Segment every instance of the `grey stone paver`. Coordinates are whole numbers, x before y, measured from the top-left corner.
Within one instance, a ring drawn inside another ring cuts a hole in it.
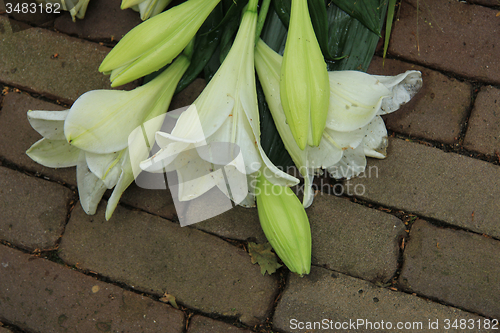
[[[474,104],[474,108],[470,117],[468,126],[464,142],[464,146],[468,149],[485,154],[494,155],[500,152],[500,90],[491,86],[482,87],[478,94]]]
[[[216,237],[191,228],[183,228],[167,220],[144,213],[128,210],[119,206],[110,221],[104,221],[104,201],[100,206],[95,216],[87,216],[78,204],[73,211],[60,246],[60,256],[66,262],[82,268],[94,271],[143,291],[160,295],[167,292],[175,297],[179,303],[202,312],[237,317],[243,322],[252,325],[262,322],[268,315],[278,287],[275,277],[261,276],[259,265],[252,265],[248,253]]]
[[[102,74],[97,71],[100,64],[110,49],[100,45],[39,28],[31,28],[13,34],[7,30],[2,33],[0,28],[0,46],[2,53],[0,60],[0,81],[6,84],[42,94],[50,98],[57,99],[67,103],[71,103],[84,93],[94,89],[110,89],[109,77]],[[0,26],[6,26],[9,22],[4,17],[0,17]],[[129,89],[134,85],[128,84]]]
[[[387,207],[393,207],[425,217],[437,219],[466,229],[496,237],[500,237],[500,218],[497,213],[500,209],[500,167],[489,163],[453,153],[447,153],[435,148],[398,139],[389,139],[388,158],[384,160],[369,159],[368,163],[366,177],[357,178],[346,182],[346,186],[358,186],[358,193],[360,198],[378,203]],[[361,191],[361,185],[365,192]]]
[[[399,280],[404,288],[416,293],[441,300],[445,302],[489,317],[500,318],[500,245],[500,241],[495,240],[478,235],[458,230],[444,229],[436,227],[423,220],[418,220],[413,224],[404,254],[404,263]]]
[[[327,268],[372,281],[387,282],[396,272],[399,253],[399,242],[405,234],[404,224],[397,218],[391,215],[353,203],[343,198],[338,198],[332,195],[323,194],[316,196],[312,205],[307,211],[310,220],[313,244],[312,251],[312,263]]]
[[[71,35],[75,35],[81,38],[96,40],[105,40],[109,42],[111,40],[119,41],[127,32],[142,22],[139,13],[130,9],[124,10],[120,10],[121,0],[109,0],[105,1],[90,1],[84,19],[73,22],[69,13],[62,15],[55,20],[54,27],[59,31]]]
[[[19,172],[0,166],[0,239],[30,250],[53,248],[64,230],[69,203],[73,196],[72,191],[60,185],[43,180],[27,176]]]
[[[396,112],[383,117],[388,129],[397,132],[412,136],[450,144],[458,143],[461,129],[470,108],[472,93],[472,86],[468,83],[459,81],[427,68],[396,60],[386,59],[384,65],[381,57],[374,57],[368,70],[369,74],[386,75],[395,75],[410,70],[418,70],[422,72],[423,86],[417,95],[406,105]]]
[[[44,259],[37,258],[7,247],[0,244],[0,274],[3,286],[0,290],[0,319],[8,322],[24,330],[31,332],[73,332],[78,333],[101,332],[166,332],[179,333],[183,332],[184,316],[182,312],[174,309],[168,305],[100,281]]]
[[[0,156],[10,162],[15,164],[20,167],[31,172],[36,172],[49,178],[76,186],[76,173],[75,168],[65,168],[57,169],[44,167],[34,161],[26,155],[26,150],[37,141],[42,138],[31,126],[27,118],[27,114],[28,110],[45,110],[54,111],[65,110],[62,106],[46,102],[32,97],[24,93],[16,93],[10,92],[5,96],[0,114]]]
[[[251,331],[233,326],[229,324],[198,315],[194,315],[190,320],[188,329],[186,333],[251,333]]]
[[[318,267],[313,267],[310,275],[301,278],[293,275],[290,279],[273,316],[273,328],[286,332],[322,332],[327,330],[315,329],[294,329],[301,321],[305,326],[307,322],[321,322],[325,319],[329,326],[333,324],[331,331],[340,332],[452,332],[455,330],[444,330],[444,320],[467,319],[480,319],[481,317],[457,309],[432,302],[412,295],[375,286],[371,283]],[[398,322],[405,324],[416,325],[411,329],[405,330],[397,329]],[[437,319],[440,330],[428,330],[429,320],[434,323]],[[373,326],[371,330],[368,322],[381,325],[383,320],[385,326]],[[344,330],[341,325],[335,329],[335,323],[344,324]],[[359,326],[351,326],[360,319]],[[422,325],[420,330],[418,325]]]
[[[12,331],[6,328],[2,327],[0,327],[0,333],[12,333]]]
[[[498,10],[476,5],[470,5],[458,1],[448,0],[423,1],[419,3],[418,24],[418,43],[417,39],[417,0],[405,0],[402,4],[398,21],[395,22],[389,46],[389,52],[402,58],[422,64],[426,66],[452,72],[472,79],[496,84],[500,84],[500,60],[496,46],[500,45],[500,38],[497,14]]]

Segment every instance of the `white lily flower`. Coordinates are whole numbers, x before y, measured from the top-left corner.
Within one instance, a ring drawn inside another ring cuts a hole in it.
[[[285,115],[281,105],[279,85],[282,58],[262,41],[257,42],[255,61],[257,72],[278,131],[287,150],[304,178],[305,183],[303,204],[306,208],[311,204],[314,196],[311,186],[314,175],[320,169],[327,169],[334,178],[350,178],[357,175],[365,169],[366,163],[365,155],[377,158],[386,158],[387,132],[380,114],[391,113],[410,100],[422,86],[421,73],[416,71],[410,71],[393,77],[375,76],[360,72],[352,71],[336,71],[328,73],[330,82],[330,104],[325,129],[318,147],[312,147],[308,146],[303,150],[298,146],[287,123]]]
[[[251,0],[244,15],[232,48],[217,72],[202,93],[196,100],[179,118],[171,133],[158,132],[156,136],[157,143],[162,149],[154,156],[140,164],[142,169],[151,172],[163,172],[165,168],[177,171],[180,179],[197,179],[192,168],[184,167],[189,160],[183,159],[182,154],[197,149],[199,154],[200,148],[208,144],[221,143],[233,144],[239,147],[244,159],[245,171],[251,182],[262,166],[266,171],[266,175],[271,182],[277,185],[292,186],[298,183],[298,179],[287,174],[277,168],[267,157],[260,144],[260,129],[258,105],[255,85],[254,58],[254,46],[257,15],[256,9],[257,1]],[[206,191],[205,185],[195,186],[187,188],[187,185],[179,184],[180,201],[198,197]],[[219,165],[218,161],[211,156],[204,156],[200,155],[195,163],[209,170],[211,164]],[[250,186],[248,195],[243,202],[234,201],[242,205],[251,206],[255,203],[254,193],[255,186]]]
[[[64,124],[64,133],[68,142],[72,145],[89,152],[100,154],[105,154],[119,151],[125,149],[128,145],[128,136],[136,128],[147,121],[165,113],[167,110],[178,82],[189,65],[190,61],[185,55],[181,55],[170,67],[150,82],[131,91],[111,90],[95,90],[87,92],[78,98],[71,108]]]
[[[82,207],[87,214],[91,215],[95,214],[97,206],[106,190],[114,188],[107,205],[105,216],[108,220],[114,211],[123,192],[134,180],[134,164],[137,170],[140,160],[148,156],[149,150],[138,154],[134,150],[134,159],[131,158],[128,143],[128,137],[137,128],[141,130],[142,142],[147,142],[150,148],[154,142],[154,134],[160,127],[177,84],[190,62],[185,55],[181,55],[169,68],[149,83],[132,91],[99,90],[86,93],[77,100],[69,111],[28,111],[28,118],[33,128],[44,137],[29,148],[27,154],[35,161],[45,166],[55,168],[76,166],[78,191]],[[147,126],[142,125],[147,121]]]
[[[121,9],[131,8],[132,9],[139,12],[141,17],[143,21],[160,13],[169,5],[172,0],[122,0]]]

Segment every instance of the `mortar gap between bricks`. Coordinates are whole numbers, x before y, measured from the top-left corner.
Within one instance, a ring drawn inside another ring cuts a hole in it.
[[[248,253],[248,242],[253,240],[240,240],[222,236],[215,233],[199,229],[193,226],[181,227],[182,228],[191,228],[218,238],[230,244],[231,245],[244,250]],[[160,215],[158,215],[143,209],[125,203],[119,202],[119,205],[122,207],[132,211],[136,211],[140,212],[163,219],[179,226],[180,227],[180,224],[176,214],[173,219],[169,219]],[[102,199],[107,200],[109,197],[106,192]]]
[[[68,103],[63,102],[57,99],[51,98],[37,92],[25,89],[24,87],[7,85],[4,84],[3,87],[2,94],[5,98],[6,95],[10,93],[16,93],[25,94],[33,98],[46,102],[53,104],[59,105],[68,109],[72,106]]]
[[[432,140],[411,136],[388,130],[388,136],[391,137],[406,140],[404,141],[412,142],[439,149],[447,153],[453,153],[475,159],[490,163],[494,165],[500,165],[500,158],[496,156],[492,155],[487,155],[473,151],[465,149],[460,143],[450,144],[446,144],[438,141]]]
[[[459,231],[463,231],[485,237],[500,241],[500,238],[478,232],[443,221],[430,217],[412,212],[404,211],[396,207],[386,207],[375,202],[370,201],[361,199],[355,196],[350,197],[348,196],[344,196],[352,202],[362,205],[366,207],[379,210],[394,216],[401,220],[405,225],[407,235],[405,238],[405,242],[410,239],[408,236],[411,231],[411,228],[414,222],[419,219],[425,220],[435,226],[445,229],[450,229]]]
[[[4,328],[7,329],[13,333],[29,333],[25,331],[24,331],[20,328],[12,323],[6,320],[2,319],[0,319],[0,328]]]
[[[466,113],[460,124],[460,130],[458,138],[459,146],[462,147],[465,139],[466,133],[468,129],[469,122],[472,112],[474,108],[476,99],[478,94],[480,90],[484,85],[475,83],[471,83],[471,98],[470,103],[466,110]]]
[[[189,326],[191,323],[193,317],[197,315],[231,325],[240,328],[251,330],[258,333],[251,327],[246,325],[239,321],[237,317],[228,316],[224,316],[212,313],[206,313],[195,309],[191,309],[184,306],[182,310],[184,312],[185,318],[185,326],[183,329],[183,333],[187,333],[189,330]]]
[[[30,177],[32,177],[40,179],[66,187],[74,193],[78,193],[76,191],[76,187],[72,185],[58,180],[52,179],[49,177],[36,171],[29,169],[25,169],[16,164],[9,161],[0,156],[0,166],[19,172],[20,172]]]

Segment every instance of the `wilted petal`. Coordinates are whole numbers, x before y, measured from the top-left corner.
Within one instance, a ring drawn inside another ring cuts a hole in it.
[[[364,149],[362,144],[355,149],[351,149],[345,150],[341,160],[336,164],[328,168],[327,169],[330,174],[333,178],[340,179],[342,178],[349,179],[358,175],[365,170],[366,166],[366,158],[364,153]]]
[[[391,96],[391,91],[384,86],[378,79],[366,73],[354,71],[334,71],[329,73],[330,83],[330,103],[328,116],[326,126],[331,129],[344,132],[348,131],[352,131],[367,125],[375,116],[381,107],[383,97]]]
[[[367,126],[365,138],[364,137],[363,142],[364,152],[366,156],[382,159],[386,157],[387,153],[386,151],[388,146],[387,131],[383,120],[380,116],[376,116],[368,126]]]
[[[383,99],[381,107],[378,113],[379,115],[386,114],[396,111],[403,105],[410,101],[413,97],[421,88],[423,84],[420,71],[408,71],[407,72],[394,76],[373,76],[377,79],[391,91],[392,95]]]
[[[43,138],[31,146],[26,153],[31,159],[40,164],[47,167],[56,168],[71,167],[77,165],[78,160],[81,150],[68,144],[65,140],[51,140]]]

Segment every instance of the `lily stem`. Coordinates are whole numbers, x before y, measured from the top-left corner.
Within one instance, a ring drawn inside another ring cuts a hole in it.
[[[272,0],[264,0],[261,6],[259,13],[256,30],[256,45],[260,37],[268,12],[271,1]]]

